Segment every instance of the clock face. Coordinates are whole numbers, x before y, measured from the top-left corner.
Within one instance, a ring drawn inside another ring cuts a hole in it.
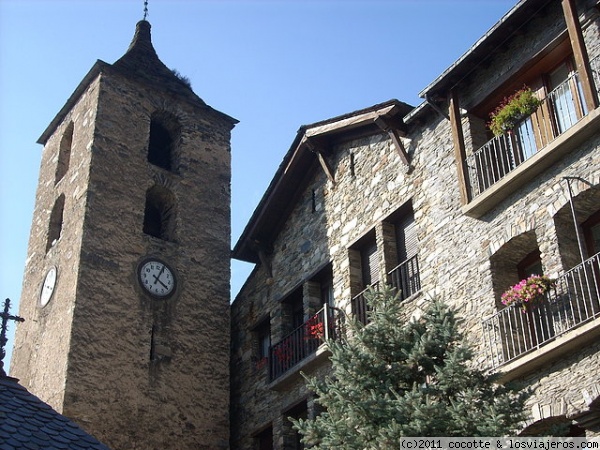
[[[47,305],[51,298],[53,294],[56,282],[57,274],[57,269],[53,265],[48,271],[45,278],[41,289],[40,296],[40,306],[43,307]]]
[[[149,259],[142,263],[139,268],[139,280],[143,288],[152,295],[157,297],[164,298],[168,297],[174,293],[176,282],[174,271],[169,268],[165,263],[155,259]]]

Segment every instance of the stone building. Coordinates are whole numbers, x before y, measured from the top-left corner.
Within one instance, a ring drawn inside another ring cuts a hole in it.
[[[207,106],[180,77],[161,63],[152,46],[148,21],[138,22],[135,36],[126,54],[113,64],[97,61],[38,141],[44,145],[19,313],[26,321],[17,329],[11,372],[31,392],[113,449],[228,449],[229,428],[230,194],[230,132],[237,121]]]
[[[399,289],[408,316],[435,295],[456,307],[475,351],[477,365],[501,373],[503,380],[519,379],[534,390],[528,404],[532,416],[523,433],[536,432],[560,423],[570,425],[570,434],[591,436],[600,434],[600,269],[600,109],[597,102],[600,83],[600,18],[597,0],[522,0],[464,55],[420,93],[424,101],[418,108],[393,100],[301,128],[233,251],[233,258],[257,264],[232,305],[231,404],[231,449],[296,449],[302,447],[287,418],[313,415],[316,408],[299,372],[318,375],[328,372],[327,348],[311,334],[316,324],[326,336],[335,340],[335,318],[346,313],[365,321],[364,288],[388,282]],[[503,291],[532,274],[543,274],[558,280],[538,308],[524,315],[516,305],[505,307],[500,300]],[[491,111],[526,85],[539,101],[496,137],[486,127]]]
[[[519,379],[532,388],[531,417],[523,432],[539,431],[558,423],[571,425],[570,434],[600,434],[600,104],[600,7],[597,0],[522,0],[465,54],[420,93],[425,101],[416,108],[395,99],[301,128],[233,251],[233,257],[256,265],[230,308],[230,132],[237,121],[207,106],[182,79],[164,66],[152,47],[149,22],[140,21],[128,52],[112,65],[98,60],[38,141],[44,146],[19,315],[27,320],[17,330],[11,373],[31,392],[113,449],[296,449],[302,447],[287,418],[314,415],[317,409],[299,371],[320,376],[329,370],[328,352],[320,337],[336,338],[335,322],[345,314],[366,320],[363,290],[386,282],[398,288],[408,317],[436,295],[458,308],[479,366],[501,373],[504,380]],[[558,280],[537,309],[526,314],[499,302],[503,291],[535,272]],[[524,86],[529,86],[539,101],[494,137],[487,128],[490,112]]]

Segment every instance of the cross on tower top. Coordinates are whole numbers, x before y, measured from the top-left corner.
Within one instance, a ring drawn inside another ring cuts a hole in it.
[[[148,0],[144,0],[144,11],[143,20],[145,21],[148,15]]]
[[[9,314],[10,306],[10,299],[7,298],[4,303],[4,308],[2,312],[0,312],[0,373],[0,377],[5,377],[6,375],[4,368],[5,346],[7,341],[6,334],[8,321],[12,320],[16,322],[22,322],[25,320],[23,318]]]

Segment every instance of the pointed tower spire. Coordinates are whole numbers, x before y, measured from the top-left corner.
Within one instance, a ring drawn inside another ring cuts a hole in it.
[[[149,22],[144,19],[140,21],[136,24],[136,30],[133,38],[126,53],[112,65],[112,66],[130,77],[134,77],[141,81],[148,83],[155,84],[180,94],[193,97],[195,101],[199,101],[204,105],[206,104],[198,97],[193,92],[189,83],[181,77],[176,75],[176,72],[168,68],[159,58],[153,46],[151,36],[151,26]]]

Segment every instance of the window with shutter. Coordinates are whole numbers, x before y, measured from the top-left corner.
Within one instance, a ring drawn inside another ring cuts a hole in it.
[[[361,250],[361,258],[363,282],[363,286],[376,285],[379,281],[378,253],[376,242],[371,242]]]
[[[390,283],[399,291],[401,300],[411,296],[421,289],[420,277],[418,259],[418,237],[414,214],[411,203],[408,202],[391,215],[387,220],[388,223],[393,223],[395,232],[396,255],[395,268],[388,273]]]
[[[396,237],[398,257],[398,262],[401,263],[411,258],[417,254],[418,242],[415,222],[412,210],[404,216],[396,225]]]

